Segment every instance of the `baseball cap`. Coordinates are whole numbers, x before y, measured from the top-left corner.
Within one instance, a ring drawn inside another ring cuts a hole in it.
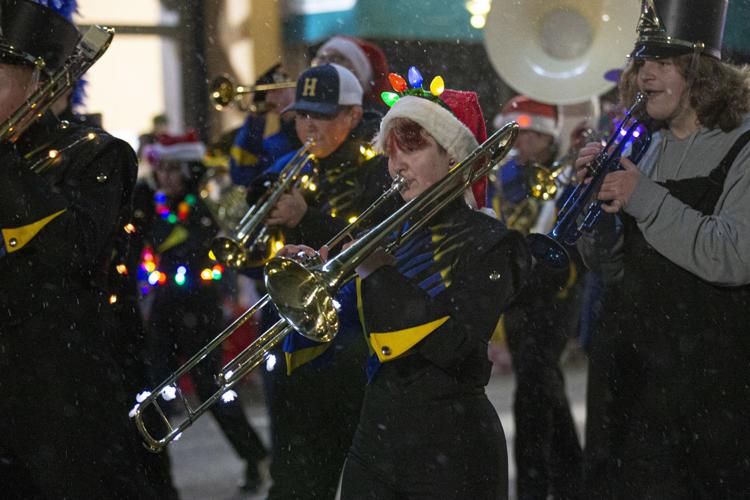
[[[362,106],[363,91],[359,82],[351,71],[337,64],[327,64],[310,68],[301,74],[297,81],[295,102],[284,110],[317,113],[330,116],[336,115],[340,110],[342,106],[357,105]]]

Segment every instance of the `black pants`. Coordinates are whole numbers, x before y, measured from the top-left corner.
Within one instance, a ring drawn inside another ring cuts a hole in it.
[[[570,332],[568,320],[570,303],[557,299],[546,301],[540,300],[520,305],[506,312],[505,325],[516,378],[516,389],[513,408],[516,430],[514,448],[517,471],[517,493],[519,500],[546,499],[551,492],[556,499],[572,499],[581,498],[582,469],[582,452],[566,395],[564,378],[559,364],[561,355],[568,341]]]
[[[150,333],[150,355],[155,384],[159,383],[222,330],[221,311],[215,301],[192,297],[183,300],[167,302],[156,300],[151,311],[148,324]],[[266,456],[267,452],[262,442],[250,424],[238,400],[226,403],[221,401],[214,404],[210,410],[230,444],[238,455],[249,464],[255,464]],[[221,366],[221,349],[217,349],[192,370],[191,375],[199,398],[203,401],[213,394],[218,388],[215,377]]]
[[[366,345],[361,332],[353,332],[353,335],[339,334],[330,348],[335,350],[330,363],[303,365],[287,376],[283,350],[275,349],[276,364],[272,372],[262,368],[264,387],[271,425],[272,443],[272,460],[270,470],[273,482],[267,500],[333,499],[337,488],[343,465],[357,425],[366,381],[364,363],[366,356]],[[263,323],[266,328],[278,318],[273,314],[264,314]]]
[[[101,311],[95,305],[73,304],[51,304],[43,312],[20,324],[0,324],[0,435],[0,488],[3,498],[33,499],[86,498],[140,499],[163,498],[149,483],[142,459],[143,447],[127,415],[133,400],[124,390],[122,373],[111,357],[98,317]]]
[[[664,349],[665,335],[655,333],[645,341],[633,338],[621,329],[605,323],[606,328],[602,328],[592,340],[588,381],[585,465],[586,490],[587,498],[677,500],[745,499],[750,497],[750,435],[746,430],[750,424],[745,396],[732,391],[732,385],[721,380],[721,375],[713,371],[705,379],[711,386],[691,385],[686,393],[679,370],[674,365],[677,348]],[[704,404],[713,397],[728,399],[729,404]],[[632,319],[624,324],[635,324]],[[684,331],[680,339],[687,337]],[[684,405],[691,409],[685,412]]]

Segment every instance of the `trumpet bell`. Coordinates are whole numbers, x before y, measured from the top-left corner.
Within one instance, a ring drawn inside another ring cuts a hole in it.
[[[339,326],[338,315],[333,298],[326,285],[314,269],[309,269],[302,263],[296,260],[284,257],[277,257],[269,262],[264,269],[264,280],[267,291],[282,318],[308,339],[319,342],[327,342],[333,339],[338,331]]]
[[[221,110],[232,103],[235,99],[237,95],[236,88],[233,82],[228,78],[224,76],[218,76],[212,82],[210,88],[210,96],[217,110]]]
[[[525,0],[521,2],[513,0],[495,0],[487,19],[484,34],[484,42],[490,60],[497,73],[515,90],[536,100],[554,104],[571,104],[584,102],[613,88],[615,84],[603,78],[606,71],[623,66],[636,38],[633,27],[637,25],[640,13],[640,2],[616,0]]]

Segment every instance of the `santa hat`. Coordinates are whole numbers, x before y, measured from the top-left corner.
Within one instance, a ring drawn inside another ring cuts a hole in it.
[[[382,153],[385,149],[385,143],[394,120],[400,118],[408,119],[417,123],[429,133],[448,153],[455,161],[461,161],[487,139],[485,124],[477,94],[473,92],[439,88],[441,86],[430,84],[435,91],[427,92],[421,90],[421,74],[419,80],[419,88],[407,90],[402,97],[399,95],[381,122],[380,130],[374,141],[376,150]],[[486,193],[487,179],[484,177],[472,185],[472,189],[477,208],[483,208],[486,204]],[[405,85],[400,90],[394,87],[399,92],[406,90]],[[439,78],[442,85],[442,78],[436,77],[433,83]],[[388,103],[390,99],[384,99]],[[413,92],[418,90],[422,93]]]
[[[190,131],[182,135],[176,135],[162,134],[157,137],[157,142],[149,145],[144,148],[145,155],[149,162],[154,165],[160,161],[180,161],[189,162],[194,161],[201,162],[206,154],[206,148],[204,143],[200,141],[197,132]]]
[[[355,37],[340,35],[331,38],[318,49],[319,54],[329,49],[334,50],[349,60],[352,64],[356,76],[370,101],[378,101],[381,92],[388,90],[388,84],[387,80],[388,68],[385,54],[378,46],[365,40]]]
[[[518,123],[520,130],[530,130],[556,137],[557,133],[557,111],[554,105],[547,104],[536,101],[524,96],[516,96],[507,102],[503,107],[500,114],[497,115],[493,121],[493,126],[498,129],[507,124],[514,121]]]

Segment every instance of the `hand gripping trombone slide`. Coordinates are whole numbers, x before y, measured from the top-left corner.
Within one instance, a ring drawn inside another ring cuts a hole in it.
[[[637,118],[645,104],[646,96],[639,92],[636,96],[634,103],[628,110],[621,123],[612,134],[601,151],[590,164],[591,181],[580,183],[571,194],[560,211],[557,222],[549,234],[530,234],[527,238],[533,256],[555,267],[563,268],[568,266],[570,260],[564,245],[574,245],[583,233],[591,231],[601,216],[603,202],[595,198],[607,174],[621,169],[620,160],[626,146],[632,141],[630,160],[637,164],[650,145],[651,135],[647,122]]]
[[[262,363],[269,351],[294,330],[309,339],[319,342],[331,342],[339,329],[338,315],[334,303],[334,296],[340,287],[355,276],[356,268],[409,220],[410,226],[399,238],[384,247],[388,252],[411,237],[447,205],[462,195],[476,181],[490,172],[509,152],[518,132],[518,125],[513,121],[500,129],[462,161],[453,166],[448,174],[355,241],[352,245],[324,263],[315,257],[304,262],[285,257],[275,257],[264,267],[264,279],[268,293],[143,399],[131,412],[148,449],[157,452],[163,450],[167,444],[176,438],[243,377]],[[173,426],[161,409],[157,400],[165,390],[175,386],[178,379],[193,368],[252,316],[270,302],[276,307],[282,319],[272,326],[222,368],[217,377],[220,387],[214,394],[195,408],[191,408],[184,396],[178,392],[187,412],[185,419]],[[331,249],[352,233],[354,228],[378,209],[386,199],[402,191],[408,184],[403,178],[397,177],[389,189],[384,193],[351,224],[332,239],[328,244]],[[162,437],[154,437],[144,423],[144,410],[153,405],[168,430]]]

